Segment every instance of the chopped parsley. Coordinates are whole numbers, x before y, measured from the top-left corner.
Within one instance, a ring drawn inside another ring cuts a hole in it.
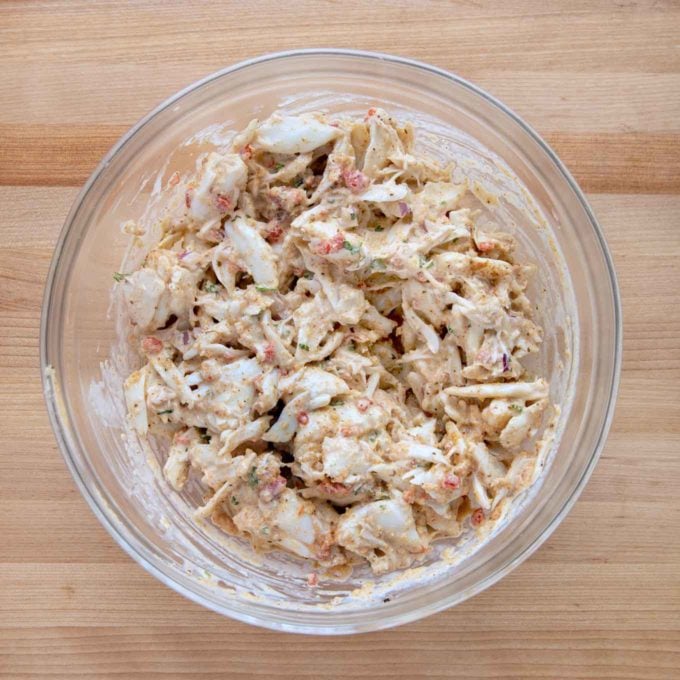
[[[308,347],[310,346],[305,343],[298,343],[297,347],[303,350],[308,351],[309,351],[310,348]]]
[[[306,279],[312,279],[314,278],[314,274],[313,272],[309,270],[305,270],[302,276]]]
[[[231,502],[234,506],[238,506],[239,504],[239,503],[238,499],[234,496],[231,497]]]
[[[304,183],[304,179],[300,176],[294,179],[292,183],[294,187],[300,187]]]
[[[509,407],[512,410],[518,413],[522,413],[524,409],[521,405],[517,404],[510,404]]]
[[[248,484],[250,488],[254,488],[258,485],[259,481],[256,468],[252,467],[249,472],[248,477]]]
[[[430,269],[433,265],[434,264],[432,260],[427,259],[424,255],[420,254],[419,255],[419,266],[422,268],[426,269]]]
[[[282,163],[277,163],[274,168],[276,172],[280,171],[284,166],[284,164]]]
[[[260,531],[264,536],[269,535],[270,530],[268,526],[263,526]]]
[[[115,272],[113,275],[113,279],[117,282],[120,282],[125,280],[126,279],[126,275],[119,272]]]
[[[381,232],[384,231],[384,227],[378,224],[377,224],[372,227],[371,227],[373,231],[377,232]]]
[[[276,292],[278,288],[273,288],[260,285],[256,285],[255,288],[260,292]]]
[[[157,412],[157,415],[164,415],[173,413],[173,409],[167,409],[165,410],[164,410]]]
[[[343,248],[353,254],[359,253],[361,249],[361,245],[355,245],[350,242],[351,241],[345,240],[343,242]]]
[[[208,281],[209,282],[205,282],[203,287],[204,291],[208,292],[209,293],[217,293],[219,290],[219,286],[216,284],[212,282]]]

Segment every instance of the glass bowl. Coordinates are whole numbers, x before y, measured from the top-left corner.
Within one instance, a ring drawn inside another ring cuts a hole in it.
[[[64,458],[86,501],[120,546],[159,580],[197,603],[239,620],[279,630],[321,634],[336,634],[376,630],[408,622],[457,604],[497,581],[530,555],[552,533],[578,497],[598,458],[612,417],[621,357],[621,314],[615,275],[603,236],[580,189],[556,156],[531,128],[498,101],[459,77],[425,64],[381,54],[343,50],[304,50],[268,55],[224,69],[174,95],[137,124],[111,150],[87,182],[71,210],[56,247],[45,292],[41,330],[41,361],[48,412]],[[256,556],[244,544],[190,518],[199,490],[176,494],[163,480],[155,453],[145,455],[126,429],[121,384],[135,360],[126,349],[112,276],[120,267],[130,239],[119,228],[126,219],[149,220],[171,172],[191,169],[198,153],[222,141],[226,131],[243,128],[253,117],[263,117],[279,107],[294,111],[324,108],[332,112],[363,113],[368,106],[381,106],[416,123],[421,147],[436,155],[455,154],[458,170],[500,197],[488,214],[518,236],[521,259],[538,265],[531,289],[545,333],[544,349],[531,366],[551,379],[551,398],[560,408],[553,440],[539,480],[517,502],[503,525],[482,541],[469,537],[455,546],[442,541],[432,559],[408,573],[373,578],[361,568],[346,582],[324,582],[316,589],[307,584],[308,566],[284,555]]]

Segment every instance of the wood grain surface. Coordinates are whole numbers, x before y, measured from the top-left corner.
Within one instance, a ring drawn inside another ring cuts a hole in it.
[[[257,2],[1,2],[0,7],[0,432],[0,675],[1,679],[254,678],[337,680],[364,678],[680,678],[680,30],[679,2],[595,1],[532,2],[527,0],[448,2],[444,0]],[[600,463],[573,512],[538,552],[502,582],[455,609],[392,631],[335,639],[277,634],[218,617],[168,590],[129,559],[100,526],[77,491],[58,452],[43,406],[38,367],[39,311],[44,282],[56,236],[78,188],[114,140],[159,101],[198,78],[235,61],[274,50],[313,46],[340,46],[396,52],[458,72],[504,100],[552,143],[588,194],[613,252],[623,298],[625,350],[617,417]]]

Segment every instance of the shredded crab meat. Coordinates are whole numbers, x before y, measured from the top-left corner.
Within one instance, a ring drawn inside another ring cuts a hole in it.
[[[284,550],[313,563],[314,576],[365,562],[377,574],[408,567],[428,557],[433,541],[490,528],[513,497],[534,481],[539,471],[537,436],[551,411],[548,382],[524,369],[522,358],[539,350],[543,331],[532,319],[526,290],[531,269],[513,260],[514,238],[476,222],[484,208],[466,181],[453,182],[455,162],[443,165],[416,152],[413,129],[375,107],[361,120],[310,113],[256,120],[234,138],[231,146],[199,157],[194,174],[172,174],[167,212],[158,224],[159,240],[136,271],[117,276],[128,310],[132,337],[144,364],[124,382],[130,424],[138,436],[170,441],[163,469],[169,484],[179,492],[193,474],[206,489],[206,499],[195,515],[249,540],[257,551]]]

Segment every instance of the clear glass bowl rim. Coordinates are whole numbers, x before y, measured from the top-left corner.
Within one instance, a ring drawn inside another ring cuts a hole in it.
[[[516,568],[544,543],[566,516],[582,492],[599,458],[612,422],[620,377],[622,350],[622,320],[620,294],[612,259],[602,231],[595,216],[578,184],[553,150],[530,125],[500,101],[479,87],[455,74],[421,61],[380,52],[334,48],[309,48],[269,53],[228,66],[192,83],[168,98],[142,118],[123,135],[107,153],[83,186],[70,209],[56,244],[46,283],[42,306],[40,330],[40,357],[41,377],[49,418],[64,460],[81,493],[97,518],[122,549],[148,572],[167,586],[190,600],[216,612],[244,622],[276,630],[312,634],[341,634],[381,630],[420,619],[460,603],[488,588]],[[272,622],[261,616],[231,609],[184,587],[146,556],[137,542],[125,535],[100,504],[75,464],[66,431],[70,426],[68,415],[60,406],[48,368],[53,365],[48,346],[48,334],[53,322],[50,312],[53,286],[62,261],[63,247],[79,209],[90,189],[121,149],[154,117],[190,93],[223,76],[258,64],[300,56],[320,56],[351,57],[390,62],[423,70],[443,77],[481,97],[520,126],[542,149],[555,166],[580,203],[598,240],[609,277],[614,307],[614,358],[608,402],[599,435],[588,462],[577,485],[550,522],[527,546],[510,560],[500,565],[486,577],[464,590],[451,594],[435,603],[396,613],[383,612],[381,619],[339,627],[332,622],[314,625]]]

